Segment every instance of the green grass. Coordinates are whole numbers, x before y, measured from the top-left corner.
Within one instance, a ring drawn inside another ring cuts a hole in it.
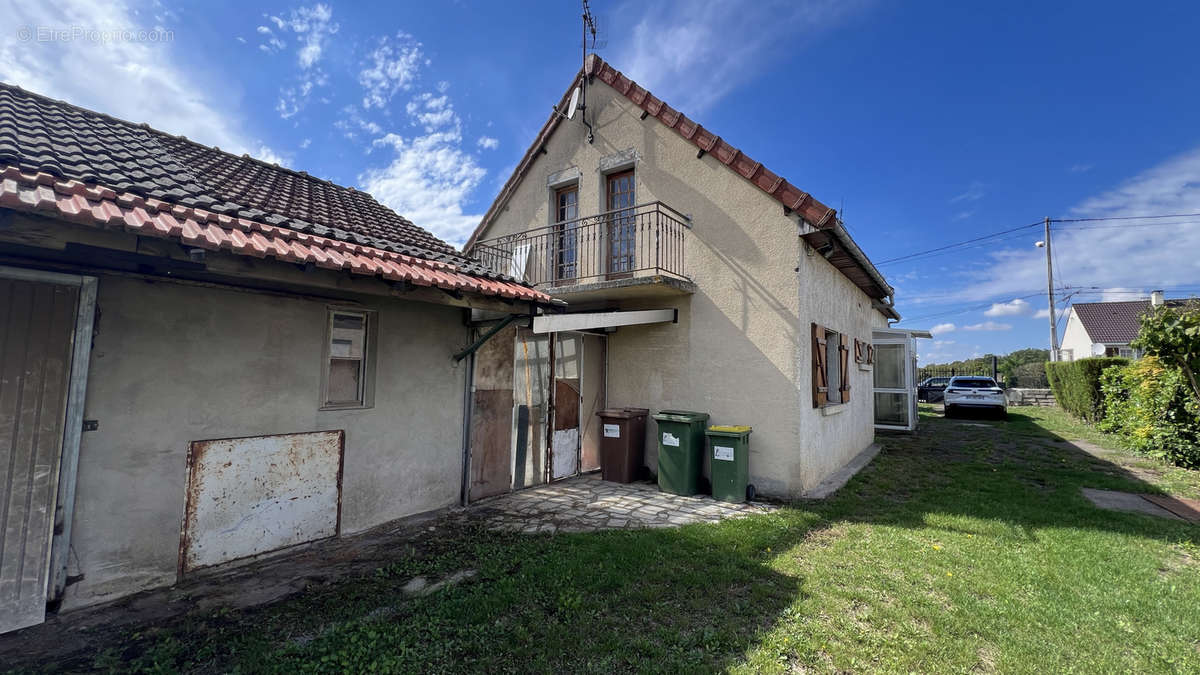
[[[1150,517],[1096,510],[1079,495],[1080,486],[1151,492],[1166,487],[1196,494],[1200,476],[1129,457],[1112,445],[1102,461],[1061,440],[1111,443],[1054,410],[1015,408],[1008,422],[943,420],[924,407],[920,433],[880,437],[884,450],[875,461],[829,502],[795,504],[774,514],[680,529],[522,537],[496,535],[465,525],[438,535],[433,546],[369,577],[311,590],[266,609],[195,616],[125,636],[107,649],[57,666],[148,671],[610,672],[973,671],[1200,671],[1200,527]],[[441,575],[464,568],[479,570],[475,578],[424,598],[407,598],[398,590],[413,574]]]

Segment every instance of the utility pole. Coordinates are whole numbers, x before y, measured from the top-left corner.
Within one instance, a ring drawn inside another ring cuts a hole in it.
[[[1055,302],[1052,269],[1051,244],[1051,219],[1047,216],[1044,221],[1045,231],[1044,235],[1046,258],[1049,317],[1050,331],[1050,361],[1058,361],[1058,344],[1057,340]]]

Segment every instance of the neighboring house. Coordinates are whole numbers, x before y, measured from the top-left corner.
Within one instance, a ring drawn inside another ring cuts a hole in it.
[[[600,432],[595,412],[607,405],[709,412],[713,424],[752,424],[750,478],[761,495],[801,496],[873,444],[872,332],[899,318],[892,305],[893,290],[861,251],[831,209],[659,99],[592,54],[557,106],[565,114],[578,84],[582,103],[573,119],[552,112],[469,241],[465,250],[504,274],[525,278],[567,305],[522,325],[492,325],[502,330],[476,358],[474,430],[471,464],[471,497],[477,498],[597,468]],[[887,370],[898,374],[893,385],[903,388],[909,366],[901,348]],[[656,424],[646,420],[647,467],[656,468]],[[795,130],[779,130],[780,143],[788,143]],[[818,172],[822,162],[814,156],[807,165]]]
[[[471,342],[467,320],[472,309],[529,315],[549,297],[472,261],[362,192],[0,84],[0,412],[0,632],[40,622],[48,602],[69,609],[172,583],[196,569],[456,504],[463,488],[467,370],[454,356]]]
[[[1068,309],[1067,320],[1060,346],[1060,360],[1069,361],[1096,356],[1117,356],[1131,358],[1139,358],[1140,352],[1130,346],[1140,331],[1140,318],[1152,308],[1165,304],[1172,305],[1183,304],[1183,300],[1166,300],[1162,291],[1153,291],[1149,299],[1132,301],[1075,303]]]

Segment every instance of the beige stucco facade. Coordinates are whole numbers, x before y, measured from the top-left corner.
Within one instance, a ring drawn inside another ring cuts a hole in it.
[[[99,421],[99,429],[82,435],[69,573],[81,580],[67,587],[63,607],[68,609],[175,582],[180,552],[180,528],[184,513],[188,443],[196,440],[344,429],[345,441],[341,504],[341,532],[350,534],[397,518],[449,506],[458,499],[461,467],[463,368],[454,366],[450,355],[466,338],[459,309],[364,297],[359,307],[377,312],[375,406],[367,409],[320,410],[320,382],[329,303],[318,300],[101,275],[98,284],[98,315],[84,416]]]
[[[608,337],[608,405],[710,412],[712,423],[752,425],[750,476],[761,494],[799,496],[870,445],[873,437],[872,373],[849,361],[850,402],[820,410],[812,406],[811,323],[869,342],[872,327],[887,326],[886,318],[871,306],[871,298],[800,239],[801,223],[776,200],[708,155],[698,158],[696,148],[654,118],[642,119],[642,109],[597,80],[587,91],[587,117],[594,127],[594,143],[587,143],[588,129],[578,120],[561,122],[521,181],[478,238],[483,240],[546,226],[552,222],[552,189],[572,181],[578,184],[580,216],[604,212],[605,177],[609,172],[634,169],[638,203],[660,201],[690,218],[692,228],[685,237],[685,273],[696,285],[692,294],[659,287],[634,298],[627,290],[572,305],[569,310],[677,308],[678,323],[622,327]],[[655,467],[654,423],[648,424],[647,465]]]

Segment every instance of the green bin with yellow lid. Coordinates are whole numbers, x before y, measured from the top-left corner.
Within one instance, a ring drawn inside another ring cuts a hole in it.
[[[730,426],[724,425],[708,426],[706,433],[711,451],[711,475],[712,495],[715,499],[728,502],[741,503],[755,498],[755,489],[749,482],[748,464],[749,442],[752,427],[743,425]]]

